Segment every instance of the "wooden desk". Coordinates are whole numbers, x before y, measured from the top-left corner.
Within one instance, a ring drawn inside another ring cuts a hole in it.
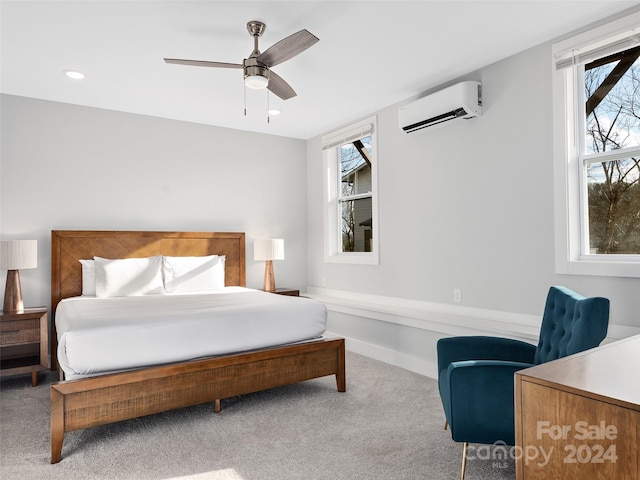
[[[517,372],[515,376],[516,472],[518,480],[543,479],[640,480],[640,335]]]

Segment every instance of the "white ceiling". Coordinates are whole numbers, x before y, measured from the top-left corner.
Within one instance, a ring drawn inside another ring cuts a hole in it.
[[[557,37],[639,3],[618,0],[584,1],[312,1],[126,1],[104,0],[58,1],[1,0],[1,93],[10,94],[305,139],[318,135],[508,56]],[[298,56],[274,68],[299,94],[286,102],[269,94],[270,104],[283,110],[267,124],[267,93],[247,89],[247,116],[243,116],[243,92],[242,71],[165,64],[162,57],[169,57],[239,63],[251,53],[253,42],[245,27],[248,20],[261,20],[268,26],[260,42],[261,52],[284,37],[305,28],[320,38],[320,42]],[[65,69],[76,69],[86,74],[84,81],[70,80],[62,74]]]

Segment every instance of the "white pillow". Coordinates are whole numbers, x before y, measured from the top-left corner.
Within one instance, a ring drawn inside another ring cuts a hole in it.
[[[210,256],[192,257],[175,257],[163,256],[163,267],[165,291],[168,293],[184,293],[208,290],[219,290],[224,288],[225,284],[225,256],[211,255]]]
[[[118,259],[112,260],[94,256],[95,274],[96,297],[114,297],[135,296],[165,293],[162,278],[162,256],[151,256],[153,257]]]
[[[94,260],[79,260],[82,266],[82,296],[96,296],[95,279],[95,269]]]

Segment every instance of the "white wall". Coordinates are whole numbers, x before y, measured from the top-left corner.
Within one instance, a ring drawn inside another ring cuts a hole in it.
[[[611,336],[615,338],[640,331],[640,279],[556,275],[554,261],[554,234],[551,77],[551,45],[543,45],[499,62],[458,80],[480,80],[483,85],[484,116],[438,129],[424,130],[408,135],[398,130],[397,104],[378,112],[380,257],[379,266],[324,264],[322,254],[322,157],[319,137],[307,142],[308,219],[309,223],[308,291],[332,305],[329,322],[330,331],[349,337],[351,348],[430,375],[435,375],[435,341],[443,335],[483,332],[501,334],[534,342],[549,285],[562,284],[587,296],[605,296],[611,300]],[[453,288],[462,289],[462,304],[453,304]]]
[[[100,229],[185,231],[242,231],[247,233],[247,286],[262,288],[265,262],[253,262],[253,238],[284,238],[286,260],[273,263],[277,285],[304,289],[306,278],[305,141],[137,115],[13,96],[1,95],[0,239],[38,239],[38,269],[20,271],[25,306],[50,305],[50,233],[52,229]],[[0,289],[4,291],[5,272],[1,272]]]

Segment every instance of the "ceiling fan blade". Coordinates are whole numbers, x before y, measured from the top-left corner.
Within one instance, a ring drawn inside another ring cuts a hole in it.
[[[317,43],[319,39],[305,29],[304,29],[281,40],[270,47],[264,52],[257,57],[257,60],[268,67],[277,65],[297,55],[303,51]]]
[[[293,97],[297,95],[296,93],[290,85],[274,72],[270,70],[269,78],[269,82],[267,87],[269,91],[281,98],[282,100],[286,100]]]
[[[176,64],[194,66],[213,67],[222,68],[228,68],[239,69],[243,68],[243,64],[238,64],[219,62],[206,61],[192,60],[178,59],[168,58],[164,58],[165,63]]]

